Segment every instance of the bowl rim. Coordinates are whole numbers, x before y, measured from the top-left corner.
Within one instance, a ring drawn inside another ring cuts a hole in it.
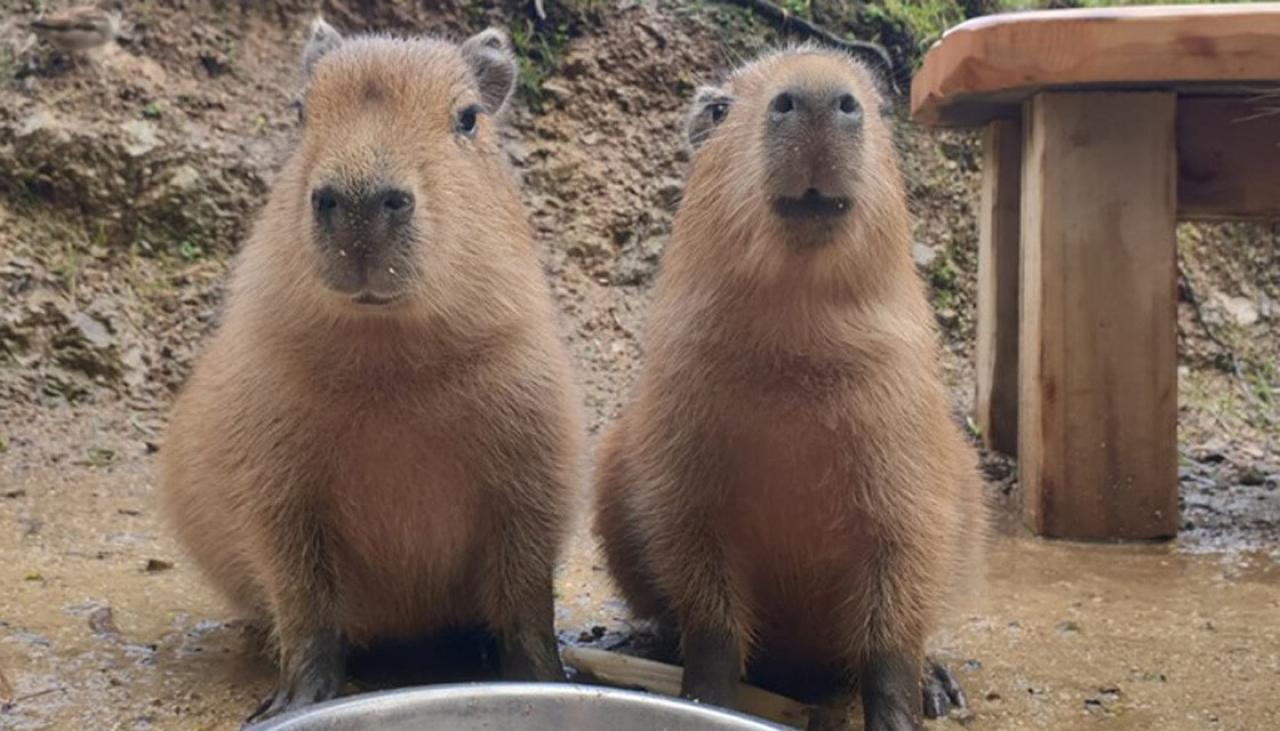
[[[485,681],[408,687],[354,694],[315,704],[245,727],[242,731],[291,731],[302,726],[296,725],[333,709],[354,712],[365,706],[376,707],[416,705],[423,702],[443,699],[494,700],[500,698],[542,699],[613,698],[666,709],[685,714],[691,714],[690,721],[721,721],[748,724],[743,731],[768,731],[788,728],[763,719],[719,707],[647,692],[580,683],[523,682]]]

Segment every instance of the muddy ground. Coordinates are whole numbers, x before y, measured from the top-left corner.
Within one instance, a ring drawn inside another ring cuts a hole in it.
[[[0,2],[0,555],[0,666],[14,687],[0,687],[0,728],[233,728],[271,683],[272,671],[254,638],[207,588],[157,519],[152,471],[170,401],[214,322],[228,261],[296,133],[294,62],[313,3],[152,2],[129,4],[126,38],[90,63],[73,65],[31,42],[24,28],[40,3]],[[1280,319],[1280,233],[1257,226],[1186,227],[1180,229],[1180,440],[1184,528],[1177,541],[1160,545],[1106,546],[1041,541],[1026,536],[1011,517],[1019,495],[1009,462],[990,454],[985,460],[991,492],[1004,514],[986,577],[969,606],[955,607],[934,643],[967,686],[973,708],[934,725],[980,728],[1280,729],[1280,479],[1275,328]],[[526,196],[591,411],[593,435],[615,415],[640,360],[644,303],[680,192],[685,160],[679,138],[684,102],[697,83],[780,38],[741,11],[705,2],[585,2],[548,4],[551,19],[534,23],[522,3],[325,2],[322,9],[338,27],[468,33],[494,21],[510,27],[525,61],[519,101],[508,122],[508,153],[525,182]],[[978,147],[968,134],[925,134],[902,122],[899,136],[917,222],[915,254],[936,306],[958,418],[970,409]],[[565,642],[629,650],[634,631],[603,573],[593,543],[580,526],[559,579],[559,627]],[[858,26],[856,17],[841,29],[888,36],[884,26]]]

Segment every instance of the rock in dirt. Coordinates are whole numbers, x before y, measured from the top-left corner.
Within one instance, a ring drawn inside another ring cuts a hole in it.
[[[94,610],[88,617],[88,626],[94,634],[101,636],[118,636],[120,632],[114,620],[113,611],[110,606],[103,606]]]
[[[921,243],[914,243],[912,250],[912,255],[917,267],[921,270],[928,270],[932,266],[938,255],[934,248]]]
[[[616,285],[629,286],[645,285],[652,282],[658,270],[661,253],[667,241],[667,236],[655,236],[627,245],[617,257],[611,282]]]
[[[1249,298],[1241,296],[1231,296],[1215,291],[1211,296],[1212,309],[1209,314],[1209,319],[1228,322],[1243,327],[1251,326],[1258,322],[1260,315],[1256,304]]]
[[[1265,484],[1267,480],[1267,476],[1257,465],[1245,465],[1240,467],[1237,474],[1237,480],[1241,485],[1252,486],[1259,486]]]
[[[67,324],[52,342],[56,363],[68,369],[95,378],[101,378],[111,382],[121,375],[123,368],[117,346],[117,340],[106,324],[99,318],[81,311],[70,313]]]
[[[144,566],[144,570],[149,573],[156,573],[171,570],[175,565],[170,561],[153,558],[149,558]]]
[[[143,120],[132,120],[122,124],[122,129],[128,137],[124,151],[131,157],[138,158],[146,155],[161,145],[158,138],[156,124]]]

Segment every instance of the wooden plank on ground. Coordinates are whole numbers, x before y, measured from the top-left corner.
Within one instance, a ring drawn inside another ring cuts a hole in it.
[[[1177,527],[1175,291],[1175,95],[1168,93],[1043,93],[1030,100],[1024,113],[1019,446],[1020,479],[1026,519],[1038,534],[1075,539],[1141,539],[1173,536]]]
[[[642,658],[589,648],[571,647],[563,651],[565,663],[577,671],[601,683],[626,689],[638,689],[679,698],[683,670],[676,666]],[[743,712],[797,728],[804,728],[807,724],[809,706],[751,685],[743,684],[739,686],[739,701]]]

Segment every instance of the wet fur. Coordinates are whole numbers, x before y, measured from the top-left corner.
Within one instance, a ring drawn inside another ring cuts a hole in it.
[[[527,650],[540,664],[529,673],[542,679],[560,665],[551,639],[551,579],[578,476],[581,425],[567,358],[553,325],[553,310],[519,196],[487,115],[474,139],[455,140],[452,111],[440,101],[477,97],[479,90],[457,45],[442,41],[359,38],[346,41],[314,64],[302,143],[280,175],[232,276],[225,316],[177,401],[163,454],[162,490],[166,514],[201,569],[241,613],[269,621],[279,648],[284,684],[320,641],[356,647],[480,623],[510,643],[541,643]],[[362,308],[322,285],[320,254],[310,240],[309,190],[321,176],[406,181],[418,191],[417,244],[408,263],[405,301],[383,309]]]
[[[985,508],[974,453],[951,418],[932,314],[909,252],[910,225],[891,134],[869,73],[841,54],[803,49],[770,55],[734,73],[726,87],[734,103],[722,125],[707,133],[704,109],[694,106],[690,132],[703,134],[655,291],[647,328],[646,363],[630,402],[604,440],[598,465],[596,523],[611,572],[636,614],[681,626],[688,677],[692,637],[727,633],[754,679],[776,690],[812,700],[847,693],[877,659],[892,655],[923,663],[925,642],[941,611],[975,565],[985,526]],[[836,223],[795,225],[771,214],[765,190],[776,184],[763,161],[771,153],[758,116],[775,89],[790,84],[850,84],[866,112],[862,143],[848,154],[853,214]]]

